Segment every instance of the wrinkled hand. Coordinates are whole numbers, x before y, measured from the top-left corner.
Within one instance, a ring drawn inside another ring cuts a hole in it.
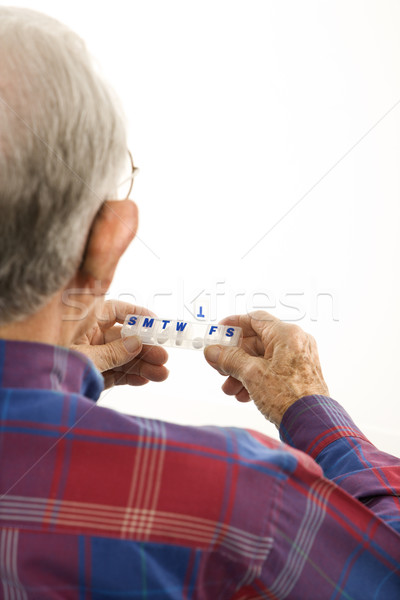
[[[316,343],[313,337],[296,325],[286,324],[264,311],[257,311],[248,315],[232,316],[222,320],[221,324],[243,327],[243,339],[241,347],[231,348],[215,345],[205,348],[205,358],[221,375],[230,375],[221,387],[226,394],[235,396],[239,401],[246,402],[252,399],[262,414],[278,427],[286,410],[301,397],[314,394],[329,395],[328,389],[322,375]]]
[[[140,339],[136,336],[132,336],[122,339],[120,335],[121,325],[128,314],[142,314],[155,316],[147,309],[135,306],[125,302],[112,300],[104,303],[103,310],[95,326],[75,341],[71,348],[84,354],[90,358],[103,375],[106,389],[116,385],[128,384],[136,386],[146,384],[149,380],[158,382],[163,381],[168,377],[168,371],[164,364],[168,360],[168,355],[164,348],[153,346],[142,346]]]

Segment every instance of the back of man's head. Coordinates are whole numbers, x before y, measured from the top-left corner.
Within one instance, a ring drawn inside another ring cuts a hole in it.
[[[114,190],[127,151],[124,122],[113,94],[95,70],[82,40],[59,22],[39,13],[25,9],[0,7],[0,325],[20,320],[41,308],[52,295],[66,284],[78,268],[92,221],[102,202]]]

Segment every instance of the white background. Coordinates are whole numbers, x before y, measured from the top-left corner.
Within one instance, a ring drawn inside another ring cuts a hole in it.
[[[25,0],[25,5],[55,16],[80,33],[121,98],[129,121],[129,144],[140,171],[132,194],[140,209],[140,232],[120,265],[110,296],[130,299],[148,306],[165,318],[189,317],[186,306],[203,289],[211,298],[210,319],[263,306],[281,318],[294,320],[317,339],[324,374],[332,396],[341,402],[362,429],[381,448],[400,456],[399,327],[400,200],[400,3],[396,0],[279,0],[127,1],[99,2],[71,1],[63,3]],[[253,404],[240,404],[220,392],[222,378],[207,365],[200,351],[170,350],[169,381],[137,388],[120,388],[104,394],[101,403],[123,411],[183,423],[248,426],[276,437],[276,430],[259,415]]]

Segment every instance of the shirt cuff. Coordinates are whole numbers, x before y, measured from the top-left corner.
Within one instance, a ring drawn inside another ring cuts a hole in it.
[[[312,395],[303,397],[294,403],[284,414],[280,427],[279,434],[282,441],[308,454],[314,459],[330,444],[343,437],[353,437],[369,441],[354,423],[349,415],[338,402],[329,397],[320,395]]]

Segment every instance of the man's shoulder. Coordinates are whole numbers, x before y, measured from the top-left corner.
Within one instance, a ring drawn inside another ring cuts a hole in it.
[[[288,474],[295,470],[299,461],[296,451],[282,443],[259,432],[233,427],[184,425],[155,419],[126,414],[102,406],[80,394],[69,394],[54,390],[13,390],[10,398],[2,400],[4,389],[0,394],[0,404],[7,404],[3,411],[2,430],[8,441],[10,451],[15,456],[21,454],[21,466],[36,457],[38,464],[56,455],[68,441],[69,453],[69,462],[61,467],[69,470],[68,480],[76,476],[81,477],[83,469],[99,478],[125,470],[124,476],[128,476],[133,464],[140,470],[148,460],[161,463],[163,473],[173,468],[174,476],[190,478],[194,472],[206,471],[205,479],[226,475],[226,468],[234,465],[238,472],[251,470],[255,472],[269,474],[275,471],[282,477],[282,470]],[[31,453],[24,452],[27,447],[31,448]]]
[[[183,454],[194,457],[199,456],[212,458],[223,461],[228,460],[251,464],[263,460],[268,456],[287,454],[289,449],[285,444],[258,431],[236,427],[207,424],[203,425],[182,424],[168,421],[123,413],[110,408],[95,404],[89,405],[85,399],[78,401],[80,410],[77,410],[77,428],[84,427],[87,433],[91,432],[104,440],[105,443],[110,442],[126,444],[132,443],[135,447],[155,449],[174,452],[178,455]]]
[[[82,397],[72,395],[67,398],[53,397],[55,405],[61,403],[64,410],[53,411],[53,422],[26,421],[5,438],[9,469],[5,468],[0,477],[3,499],[7,504],[7,522],[9,526],[20,526],[26,524],[35,529],[128,539],[135,540],[145,539],[159,543],[188,544],[209,549],[216,528],[224,527],[225,551],[236,553],[236,539],[239,534],[255,555],[265,542],[263,535],[268,510],[267,491],[272,492],[271,476],[275,468],[265,460],[265,451],[278,452],[276,448],[269,449],[249,432],[240,429],[209,426],[193,427],[123,414],[96,404]],[[279,470],[276,466],[276,486],[280,480]],[[249,514],[247,509],[249,502],[255,510]]]

